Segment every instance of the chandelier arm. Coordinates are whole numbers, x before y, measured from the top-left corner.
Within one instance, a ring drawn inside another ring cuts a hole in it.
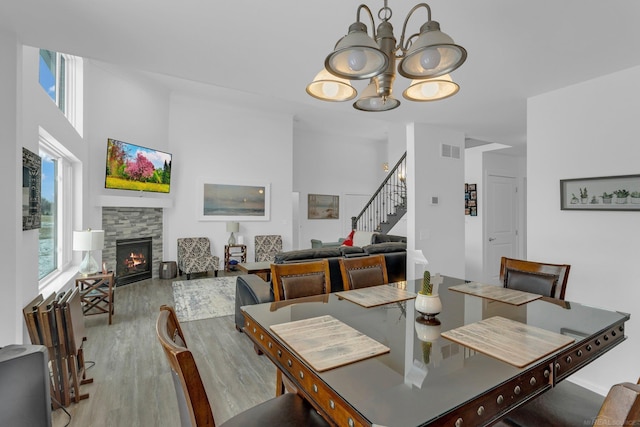
[[[408,22],[411,17],[416,10],[422,7],[427,9],[428,16],[427,18],[428,22],[431,21],[431,10],[430,6],[426,3],[421,3],[414,6],[407,15],[404,22],[400,39],[397,46],[396,50],[400,50],[403,54],[399,57],[405,56],[404,55],[409,48],[411,40],[415,37],[419,35],[417,33],[409,37],[406,44],[404,43],[406,30]]]
[[[357,12],[356,22],[361,22],[360,17],[360,10],[365,9],[370,18],[372,31],[373,33],[373,39],[375,40],[377,36],[376,35],[376,30],[374,18],[372,13],[368,6],[364,4],[362,4],[358,7]]]

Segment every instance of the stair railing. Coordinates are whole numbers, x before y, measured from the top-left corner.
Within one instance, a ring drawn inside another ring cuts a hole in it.
[[[398,210],[406,211],[406,151],[396,164],[389,172],[384,180],[377,190],[365,206],[358,216],[352,217],[352,229],[357,230],[375,232],[382,232],[382,224],[389,224],[389,220],[391,216],[395,215]],[[400,218],[395,218],[396,223]]]

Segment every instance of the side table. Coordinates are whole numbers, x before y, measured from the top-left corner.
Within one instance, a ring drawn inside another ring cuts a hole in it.
[[[225,249],[224,262],[225,271],[231,271],[230,261],[235,260],[241,263],[246,262],[247,250],[246,245],[242,244],[243,245],[238,244],[234,245],[225,245]]]
[[[114,295],[115,281],[114,272],[103,274],[97,274],[84,277],[77,277],[75,283],[79,289],[83,312],[85,316],[90,315],[108,313],[108,324],[112,325],[112,318],[114,311]]]

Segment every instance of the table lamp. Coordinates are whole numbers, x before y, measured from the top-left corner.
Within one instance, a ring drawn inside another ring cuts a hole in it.
[[[239,232],[239,222],[227,222],[226,225],[226,231],[231,233],[228,241],[228,245],[235,245],[236,241],[233,233],[235,232]]]
[[[104,230],[98,230],[86,229],[88,230],[76,231],[73,232],[73,250],[78,251],[86,251],[86,254],[82,262],[79,267],[79,271],[84,277],[95,273],[99,271],[100,267],[92,256],[90,251],[103,249],[104,245]]]

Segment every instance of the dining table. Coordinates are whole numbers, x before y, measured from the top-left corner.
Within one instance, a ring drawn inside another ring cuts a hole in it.
[[[481,426],[490,425],[518,407],[540,395],[621,343],[626,339],[624,328],[629,314],[579,303],[536,296],[522,298],[508,290],[504,298],[484,285],[443,275],[437,293],[441,303],[440,312],[426,315],[415,310],[415,298],[422,285],[422,279],[411,280],[362,289],[242,307],[245,323],[244,331],[295,387],[333,426],[423,426]],[[373,293],[370,299],[364,292]]]

